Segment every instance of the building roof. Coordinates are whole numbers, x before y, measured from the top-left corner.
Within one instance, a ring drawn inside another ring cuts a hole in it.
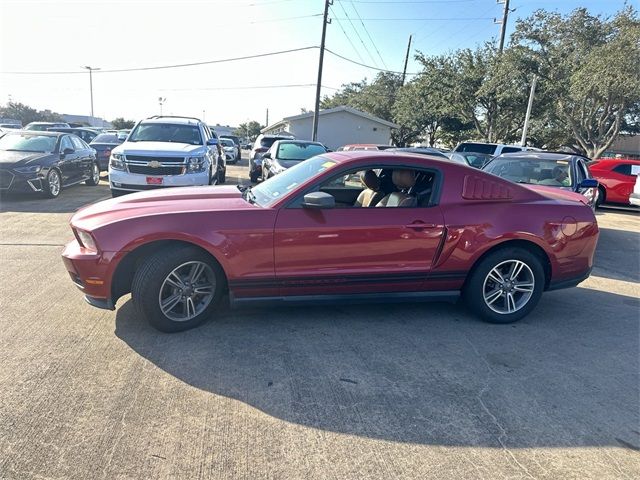
[[[319,116],[340,112],[347,112],[367,119],[391,128],[399,129],[399,125],[395,124],[348,106],[338,106],[330,109],[320,110]],[[261,132],[266,132],[282,124],[297,120],[313,117],[314,112],[309,112],[301,114],[287,117],[285,117],[281,120],[262,129]]]

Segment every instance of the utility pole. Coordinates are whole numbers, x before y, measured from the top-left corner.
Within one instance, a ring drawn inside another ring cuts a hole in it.
[[[535,91],[537,80],[537,75],[534,74],[531,86],[530,93],[523,129],[522,135],[520,143],[521,147],[526,145],[526,139],[529,122],[530,116],[532,109]]]
[[[401,85],[404,86],[405,81],[406,73],[410,51],[412,39],[412,35],[410,35],[409,38],[408,45],[406,53],[404,65]]]
[[[315,105],[313,118],[312,137],[312,141],[317,141],[317,135],[319,115],[320,97],[321,89],[322,75],[326,33],[326,26],[331,23],[330,18],[328,21],[328,16],[329,6],[333,4],[333,0],[325,0],[325,5],[324,9],[322,33],[319,59],[318,76],[316,90]]]
[[[501,26],[500,38],[499,45],[499,52],[502,53],[504,45],[505,36],[508,17],[510,11],[509,8],[509,0],[497,0],[498,4],[504,3],[503,16],[502,20],[498,21],[494,18],[494,23],[502,25]]]
[[[265,127],[269,125],[269,110],[267,107],[266,112],[266,118]]]
[[[84,66],[83,68],[87,69],[89,71],[90,83],[90,90],[91,112],[91,123],[93,126],[94,116],[94,105],[93,98],[92,77],[92,71],[96,70],[100,70],[100,68],[93,67],[89,66]]]

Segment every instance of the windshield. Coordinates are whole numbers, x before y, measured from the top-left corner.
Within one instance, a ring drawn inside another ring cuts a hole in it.
[[[573,181],[569,162],[566,160],[534,160],[514,157],[504,158],[498,157],[485,166],[483,170],[487,172],[517,183],[536,184],[541,185],[563,187],[569,187],[573,186]]]
[[[110,134],[99,134],[93,139],[92,144],[96,143],[110,143],[117,144],[122,143],[122,139],[121,141],[116,135]]]
[[[16,151],[35,152],[50,153],[54,151],[56,146],[57,138],[56,136],[49,136],[34,134],[17,134],[9,133],[0,138],[0,150],[9,151]]]
[[[473,152],[493,155],[497,148],[497,144],[472,143],[466,142],[461,144],[453,151],[460,152]]]
[[[220,143],[225,147],[234,147],[235,145],[233,141],[231,140],[222,138],[221,140],[220,138]]]
[[[267,180],[252,188],[250,192],[254,195],[255,202],[261,206],[270,206],[292,190],[311,178],[332,167],[337,163],[322,156],[317,156],[306,161],[302,162]]]
[[[127,140],[131,142],[148,141],[165,142],[182,143],[194,145],[202,145],[203,143],[198,126],[192,125],[157,123],[144,123],[137,126],[132,132]]]
[[[314,156],[326,153],[326,150],[323,146],[315,144],[295,143],[279,143],[278,150],[276,156],[277,160],[300,161],[305,160]]]

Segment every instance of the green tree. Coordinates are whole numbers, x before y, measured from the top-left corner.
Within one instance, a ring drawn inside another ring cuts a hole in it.
[[[628,5],[610,19],[592,15],[584,8],[577,9],[567,16],[538,9],[531,17],[517,22],[513,38],[514,46],[524,52],[534,64],[540,83],[552,99],[546,117],[556,121],[555,141],[566,138],[567,128],[571,137],[569,145],[595,159],[599,157],[613,142],[621,131],[635,131],[637,127],[638,112],[640,103],[640,22],[636,11]]]
[[[48,110],[38,111],[33,108],[18,102],[10,102],[4,107],[0,107],[0,117],[4,117],[22,121],[23,126],[31,122],[38,121],[55,121],[57,122],[64,121],[61,115],[55,112]]]
[[[131,120],[126,120],[122,117],[118,117],[111,121],[111,123],[114,129],[130,129],[134,127],[135,125],[135,121]]]
[[[256,137],[260,134],[260,130],[265,127],[256,121],[250,121],[245,123],[240,124],[234,131],[234,135],[241,137],[247,138],[248,141],[254,141]]]

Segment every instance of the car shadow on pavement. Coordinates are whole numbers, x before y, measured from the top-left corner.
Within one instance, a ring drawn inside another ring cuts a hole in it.
[[[73,212],[89,204],[112,197],[111,196],[109,186],[104,180],[96,186],[75,185],[62,190],[58,198],[52,199],[38,193],[28,194],[3,194],[0,198],[0,212],[24,212],[47,213],[66,213]]]
[[[599,238],[594,261],[594,266],[593,275],[618,280],[628,281],[636,283],[640,283],[640,233],[631,231],[613,229],[601,227]],[[615,270],[610,268],[604,268],[602,265],[616,266]]]
[[[130,299],[118,309],[115,334],[136,352],[162,370],[193,387],[240,401],[276,418],[315,429],[405,443],[506,448],[613,445],[623,448],[640,449],[638,422],[638,315],[640,301],[636,298],[580,288],[546,293],[536,310],[520,323],[494,326],[476,320],[460,304],[392,304],[326,307],[286,307],[263,310],[228,310],[198,329],[171,335],[159,333],[137,317]]]

